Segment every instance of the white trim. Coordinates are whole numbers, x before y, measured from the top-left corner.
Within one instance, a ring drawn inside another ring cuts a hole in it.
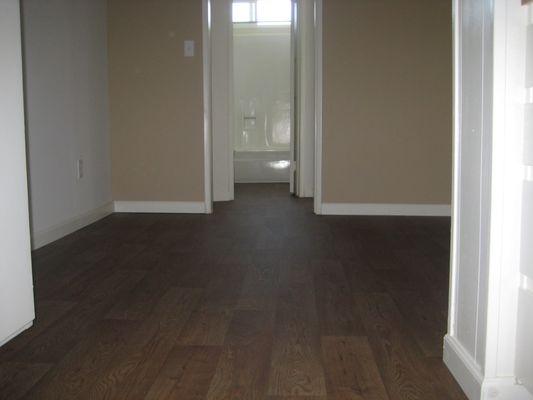
[[[229,136],[228,160],[228,164],[227,166],[229,174],[228,184],[229,186],[229,200],[231,201],[235,199],[235,180],[234,157],[234,150],[235,146],[234,141],[234,128],[235,130],[234,121],[235,110],[234,99],[234,88],[235,84],[234,79],[234,28],[232,18],[232,7],[230,12],[230,20],[229,22],[230,26],[228,38],[230,55],[229,56],[229,74],[228,78],[229,82],[228,101],[228,109],[230,114],[229,121],[229,130],[230,138]],[[230,1],[230,6],[231,8],[233,3]]]
[[[212,159],[212,141],[211,126],[212,122],[211,107],[211,62],[210,51],[211,41],[210,37],[211,23],[210,6],[211,8],[210,0],[202,0],[202,18],[203,22],[202,41],[203,71],[203,94],[204,134],[204,188],[205,204],[203,208],[204,212],[208,214],[212,213],[213,208]]]
[[[315,174],[314,197],[314,212],[317,214],[322,214],[322,150],[323,124],[322,114],[323,110],[323,20],[323,0],[315,0],[315,90]]]
[[[454,336],[446,335],[444,339],[444,347],[443,358],[444,362],[469,399],[489,399],[493,398],[503,400],[533,400],[533,396],[529,393],[525,387],[517,383],[515,377],[489,378],[484,378],[480,367],[469,352],[468,352]]]
[[[211,14],[211,80],[211,99],[212,151],[212,160],[213,202],[234,201],[234,135],[233,62],[233,34],[232,11],[232,0],[218,0],[212,3]]]
[[[444,362],[469,399],[480,399],[483,377],[480,366],[476,362],[472,356],[454,336],[446,335],[444,339],[444,345],[443,358]]]
[[[50,228],[32,233],[32,249],[37,249],[76,231],[101,219],[113,213],[113,203],[109,201],[109,203],[90,211],[69,219]]]
[[[118,213],[173,213],[196,214],[206,213],[206,203],[202,202],[178,202],[156,201],[114,201],[114,210]]]
[[[514,377],[506,377],[502,378],[497,378],[485,379],[482,385],[482,399],[518,400],[533,400],[533,396],[527,391],[526,387],[518,383]]]
[[[462,89],[460,72],[461,56],[460,28],[461,26],[459,0],[453,0],[452,6],[453,10],[452,15],[453,53],[453,88],[454,86],[453,105],[453,149],[452,154],[453,164],[451,219],[450,267],[448,321],[448,334],[453,336],[456,334],[455,323],[456,319],[457,277],[460,216],[460,194],[461,164],[460,160],[461,142],[460,138],[461,134],[461,97]]]
[[[33,326],[33,319],[32,321],[26,324],[20,328],[12,334],[6,338],[1,341],[0,342],[0,347],[4,346],[6,344],[20,334]]]
[[[299,76],[296,71],[297,65],[296,57],[297,49],[296,43],[297,37],[297,31],[300,22],[297,18],[296,12],[297,10],[297,4],[296,0],[291,0],[291,12],[290,35],[290,117],[290,161],[289,184],[289,190],[291,194],[297,194],[296,181],[296,167],[297,169],[296,161],[297,149],[296,151],[297,117],[298,114],[296,108],[297,102],[295,97],[297,94],[297,75]]]
[[[296,119],[297,123],[296,142],[296,158],[297,164],[296,168],[297,184],[296,192],[298,197],[314,197],[315,171],[314,165],[315,151],[315,73],[315,8],[313,2],[299,0],[298,5],[298,14],[297,19],[298,23],[296,40],[297,46],[297,60],[298,64],[296,81],[297,99]]]
[[[432,204],[375,204],[353,203],[322,203],[321,210],[323,215],[365,215],[388,216],[450,216],[450,205]]]

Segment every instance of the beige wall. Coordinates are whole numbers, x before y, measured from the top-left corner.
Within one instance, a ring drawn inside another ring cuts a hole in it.
[[[109,75],[111,119],[112,165],[113,200],[160,201],[204,201],[202,58],[202,2],[198,0],[109,0]],[[183,58],[183,42],[187,39],[196,40],[196,56],[192,58]]]
[[[452,70],[451,0],[324,0],[324,75],[323,200],[328,203],[408,203],[449,204],[451,200],[452,140]]]

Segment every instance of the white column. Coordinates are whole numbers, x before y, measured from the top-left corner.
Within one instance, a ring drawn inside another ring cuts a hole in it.
[[[233,142],[233,120],[234,116],[233,95],[233,45],[232,0],[217,0],[212,2],[212,50],[211,54],[212,66],[212,109],[213,159],[213,191],[214,201],[227,201],[234,199]]]
[[[519,293],[527,293],[527,278],[521,277],[520,264],[524,265],[524,250],[531,246],[531,237],[527,241],[523,228],[533,223],[528,216],[527,195],[527,169],[524,165],[524,106],[525,100],[527,9],[520,1],[496,0],[455,0],[454,5],[455,66],[455,131],[454,200],[449,330],[445,339],[444,360],[470,399],[532,400],[533,397],[524,384],[531,383],[533,349],[530,338],[533,333],[530,320],[533,308],[528,309],[528,301],[519,302]],[[519,314],[526,315],[529,309],[529,318],[520,323]],[[520,336],[528,338],[520,344]]]

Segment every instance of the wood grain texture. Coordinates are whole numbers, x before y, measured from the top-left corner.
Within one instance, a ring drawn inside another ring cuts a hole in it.
[[[363,399],[372,400],[389,400],[389,397],[384,386],[376,363],[367,338],[361,337],[350,336],[348,337],[322,337],[322,347],[327,374],[327,381],[328,393],[333,395],[337,399],[347,399],[359,400]]]
[[[287,185],[237,185],[235,202],[216,204],[214,215],[135,215],[115,214],[33,253],[37,312],[35,325],[0,349],[0,399],[96,399],[321,400],[465,400],[464,395],[442,362],[442,340],[446,328],[449,218],[319,217],[313,214],[311,200],[289,197]]]
[[[371,346],[373,351],[384,382],[391,398],[408,399],[433,399],[437,400],[429,384],[431,380],[427,370],[423,364],[422,352],[408,332],[406,327],[390,295],[386,294],[364,294],[355,296],[355,302],[362,316]]]
[[[275,325],[274,342],[271,359],[271,365],[268,391],[268,395],[304,395],[321,396],[326,395],[325,379],[323,365],[321,361],[318,320],[310,265],[305,263],[284,263],[286,274],[284,280],[280,285],[277,302],[277,311]]]
[[[273,314],[267,311],[258,311],[240,310],[235,312],[233,319],[227,334],[221,358],[217,366],[216,373],[211,383],[207,397],[210,400],[225,400],[264,399],[270,366],[269,362],[272,346]]]
[[[6,400],[11,399],[18,399],[24,396],[51,368],[54,365],[50,364],[32,363],[28,364],[22,363],[14,363],[8,362],[2,364],[0,367],[0,392],[1,398]]]
[[[317,260],[312,263],[315,274],[314,280],[316,297],[316,305],[319,317],[319,323],[321,335],[326,336],[336,335],[341,336],[353,336],[364,335],[364,329],[359,316],[355,311],[353,304],[352,294],[344,271],[342,265],[339,261],[323,260]]]
[[[74,398],[80,393],[87,393],[102,370],[110,361],[116,349],[122,345],[128,332],[134,329],[131,323],[120,321],[103,321],[99,326],[97,335],[89,335],[85,337],[71,350],[63,358],[32,390],[29,394],[29,398],[48,399],[56,399],[59,393],[62,398]]]
[[[202,292],[198,289],[172,288],[162,295],[162,297],[150,316],[139,329],[135,330],[110,363],[110,367],[99,381],[95,384],[91,393],[91,398],[127,399],[132,398],[141,398],[146,395],[156,377],[168,354],[175,346],[180,333],[199,300]]]
[[[168,356],[146,398],[162,400],[167,399],[189,399],[194,400],[205,399],[211,381],[212,381],[217,363],[220,356],[220,349],[212,346],[197,346],[181,347],[175,348]]]

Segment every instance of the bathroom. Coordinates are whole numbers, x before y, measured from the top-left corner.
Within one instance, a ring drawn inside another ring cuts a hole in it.
[[[233,90],[234,106],[233,127],[234,173],[235,183],[289,183],[291,170],[292,121],[291,76],[291,32],[292,0],[233,0]]]

